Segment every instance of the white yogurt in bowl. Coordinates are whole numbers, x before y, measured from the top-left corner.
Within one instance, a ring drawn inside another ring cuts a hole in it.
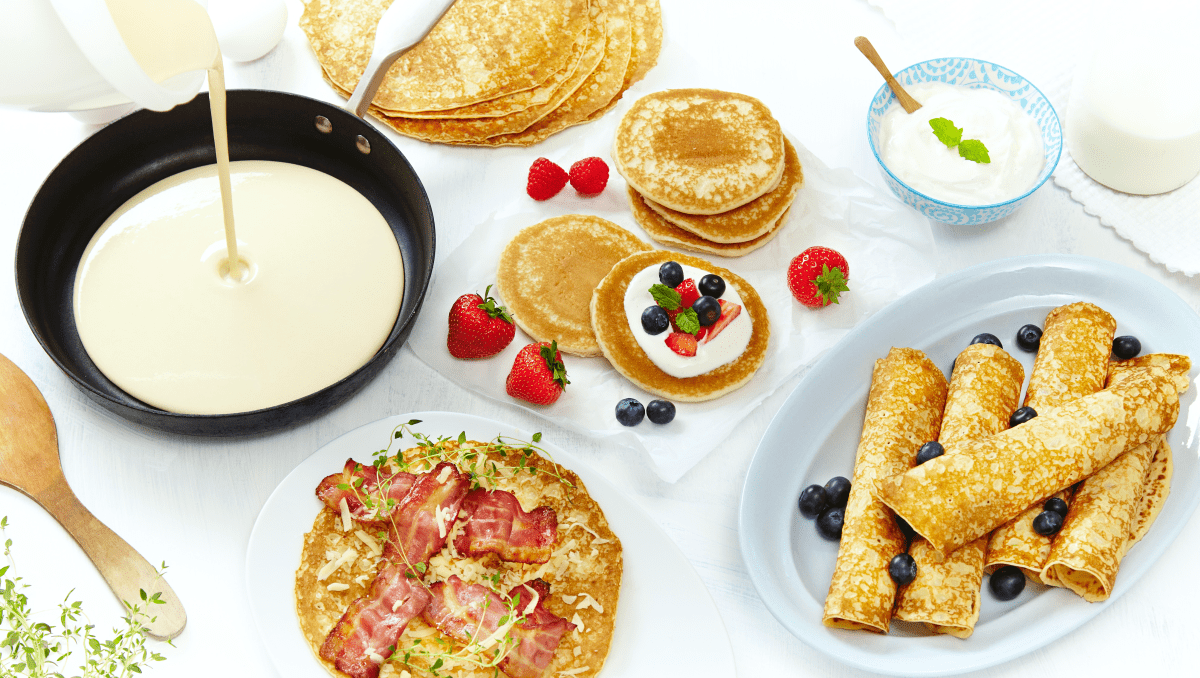
[[[989,205],[1017,198],[1035,186],[1045,164],[1042,136],[1037,123],[1010,97],[985,87],[967,87],[931,82],[905,87],[923,107],[910,114],[895,105],[884,115],[880,132],[880,155],[885,165],[895,176],[913,189],[935,199],[960,205]],[[948,147],[934,132],[929,122],[936,118],[946,118],[962,131],[962,140],[977,139],[986,146],[991,162],[981,163],[961,157],[957,147]]]
[[[699,345],[695,356],[684,356],[676,353],[666,345],[665,339],[673,331],[670,327],[662,333],[651,335],[642,327],[641,314],[649,306],[653,306],[657,303],[648,291],[653,285],[660,282],[659,275],[661,264],[657,263],[638,272],[627,286],[624,298],[624,308],[633,336],[651,362],[664,372],[676,378],[686,378],[701,375],[733,361],[744,353],[753,335],[753,323],[737,290],[726,279],[726,289],[720,300],[742,306],[742,311],[714,339]],[[691,279],[697,283],[708,271],[681,264],[685,279]]]

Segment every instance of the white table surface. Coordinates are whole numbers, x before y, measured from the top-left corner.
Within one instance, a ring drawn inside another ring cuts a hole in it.
[[[728,629],[740,675],[868,676],[840,664],[794,638],[767,612],[749,580],[737,546],[736,519],[742,480],[760,437],[791,387],[778,391],[719,449],[673,485],[659,480],[638,453],[558,429],[516,407],[484,399],[455,386],[403,349],[377,378],[345,404],[306,424],[272,434],[233,440],[194,439],[140,428],[103,411],[76,389],[39,348],[21,314],[11,274],[0,278],[0,351],[26,371],[41,390],[56,418],[64,473],[85,506],[153,562],[169,563],[168,579],[188,609],[189,625],[174,647],[156,646],[168,658],[149,673],[156,676],[276,675],[254,627],[245,595],[244,560],[248,536],[260,508],[277,483],[313,450],[349,429],[391,414],[421,410],[458,411],[506,421],[577,451],[648,511],[686,554],[713,596]],[[664,86],[705,86],[745,92],[766,101],[786,129],[832,167],[847,167],[884,190],[864,134],[865,109],[880,80],[851,44],[855,35],[868,34],[893,69],[940,55],[904,41],[885,13],[860,0],[662,0],[668,52],[695,62],[692,80]],[[1135,588],[1090,623],[1044,648],[975,676],[1185,674],[1200,654],[1200,588],[1195,585],[1195,560],[1200,554],[1200,522],[1193,516],[1177,541]],[[971,228],[934,224],[939,275],[1001,257],[1041,253],[1071,253],[1097,257],[1146,273],[1200,310],[1200,279],[1168,273],[1081,209],[1063,190],[1047,182],[1016,215],[990,226]],[[422,177],[437,218],[439,257],[451,252],[486,215],[524,190],[524,169],[534,157],[583,143],[603,152],[609,140],[589,140],[587,126],[574,128],[532,149],[446,149],[392,136]],[[34,606],[50,610],[71,588],[102,631],[116,623],[119,607],[85,556],[60,527],[23,495],[0,486],[0,514],[9,516],[18,572],[31,583]],[[92,129],[63,114],[36,114],[0,110],[0,246],[11,256],[26,207],[47,174]],[[255,63],[230,66],[229,86],[279,89],[339,101],[318,77],[318,66],[297,26],[299,6],[292,0],[288,31],[279,48]],[[974,55],[1001,63],[1030,62],[1037,54],[1006,55],[1000,52]],[[426,308],[421,322],[443,322],[445,309]]]

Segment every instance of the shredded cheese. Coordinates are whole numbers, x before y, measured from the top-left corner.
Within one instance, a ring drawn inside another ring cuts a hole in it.
[[[444,483],[452,471],[454,470],[452,466],[445,466],[442,470],[437,477],[437,483]]]
[[[336,592],[348,590],[351,587],[347,584],[334,582],[327,586],[327,590]]]
[[[331,575],[344,564],[351,562],[357,558],[357,553],[351,546],[337,559],[326,564],[317,574],[317,581],[323,581]]]
[[[561,597],[564,603],[569,605],[574,604],[578,597],[579,596],[563,594]]]
[[[582,599],[576,607],[576,609],[584,609],[588,607],[591,607],[600,613],[604,612],[603,607],[589,594],[585,592],[581,592],[579,595]]]
[[[365,531],[360,529],[355,532],[355,536],[365,544],[374,556],[380,556],[383,552],[383,550],[375,539]]]
[[[576,612],[572,619],[572,623],[577,627],[577,631],[582,632],[586,630],[583,622],[578,612]]]
[[[352,518],[348,506],[347,498],[343,497],[339,500],[339,505],[341,512],[342,531],[347,532],[352,528]]]
[[[368,650],[367,656],[373,663],[380,664],[384,663],[384,657],[372,650]]]
[[[573,652],[573,656],[577,657],[581,655],[582,651],[581,647],[577,645],[577,646],[574,647]]]
[[[582,523],[574,522],[576,523],[571,523],[565,526],[567,531],[575,527],[579,527],[590,534],[594,537],[592,543],[597,545],[602,544],[610,543],[610,540],[602,537],[596,532]]]
[[[445,539],[447,535],[447,528],[446,521],[452,518],[448,509],[439,505],[435,507],[435,511],[434,516],[438,527],[439,537]]]
[[[576,668],[558,671],[556,675],[565,676],[575,676],[588,670],[591,667],[585,666]]]

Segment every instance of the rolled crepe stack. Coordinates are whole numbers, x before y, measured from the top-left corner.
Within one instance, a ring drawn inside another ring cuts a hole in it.
[[[1165,443],[1164,436],[1159,437],[1129,450],[1079,485],[1062,528],[1054,538],[1042,578],[1068,588],[1090,602],[1104,601],[1111,594],[1121,561],[1134,540],[1135,529],[1144,534],[1162,504],[1150,504],[1143,524],[1135,528],[1142,511],[1143,495],[1165,497],[1165,491],[1158,490],[1162,472],[1151,474],[1152,462]],[[1111,363],[1107,381],[1110,387],[1153,367],[1164,368],[1180,393],[1187,389],[1190,361],[1186,356],[1153,354],[1127,361]]]
[[[1027,390],[1024,404],[1031,407],[1041,415],[1050,409],[1101,390],[1104,386],[1116,323],[1109,313],[1090,303],[1078,302],[1053,309],[1048,315]],[[985,563],[986,570],[990,572],[1006,565],[1017,566],[1032,580],[1045,583],[1041,576],[1051,545],[1051,538],[1036,533],[1032,528],[1032,522],[1043,509],[1039,502],[993,533],[989,540]],[[1069,501],[1069,489],[1056,496]]]
[[[900,591],[895,613],[898,620],[923,623],[932,631],[965,638],[971,635],[979,615],[986,537],[979,537],[944,558],[923,539],[915,539],[908,550],[918,566],[916,578]],[[956,358],[938,440],[944,445],[983,438],[1007,429],[1011,413],[1017,408],[1024,379],[1024,371],[1020,363],[1001,348],[987,344],[972,344]]]
[[[1021,425],[981,440],[951,445],[946,454],[879,483],[879,499],[904,519],[938,551],[946,555],[1021,514],[1025,509],[1091,475],[1125,451],[1171,430],[1178,416],[1178,392],[1171,378],[1162,369],[1150,368],[1107,389],[1053,409]]]
[[[917,449],[924,443],[937,438],[947,394],[947,384],[942,372],[919,350],[893,347],[886,358],[877,361],[874,369],[861,438],[856,454],[852,485],[846,508],[836,566],[825,605],[823,623],[827,626],[887,633],[897,587],[888,574],[888,565],[891,559],[904,551],[906,539],[899,529],[891,512],[873,496],[879,481],[911,467]]]

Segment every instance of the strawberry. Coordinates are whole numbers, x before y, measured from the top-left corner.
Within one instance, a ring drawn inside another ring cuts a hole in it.
[[[609,175],[609,168],[603,159],[593,156],[578,161],[571,165],[569,172],[570,183],[577,192],[583,195],[597,195],[605,189]]]
[[[529,344],[521,349],[506,380],[506,391],[508,395],[534,404],[545,405],[553,404],[562,393],[568,383],[565,366],[557,349],[557,342]]]
[[[688,278],[674,288],[681,296],[680,309],[690,308],[695,301],[699,299],[700,295],[693,280]]]
[[[820,308],[833,303],[839,303],[839,294],[850,290],[847,285],[849,274],[848,265],[845,258],[839,253],[827,247],[814,246],[805,250],[791,261],[787,274],[788,285],[794,297],[805,306]]]
[[[490,284],[485,290],[484,298],[475,293],[459,296],[449,311],[447,346],[452,356],[462,359],[484,358],[500,353],[515,337],[515,327],[511,316],[505,308],[496,304],[496,300],[489,296]]]
[[[696,355],[697,347],[697,340],[695,336],[689,333],[683,332],[673,332],[666,337],[665,342],[670,349],[681,356],[691,357]]]
[[[529,170],[527,184],[527,194],[532,198],[539,201],[544,201],[558,194],[567,183],[569,179],[567,172],[553,162],[543,157],[539,157],[534,161]]]
[[[736,318],[740,313],[742,309],[740,305],[720,299],[718,301],[722,311],[721,315],[716,322],[709,326],[705,327],[702,326],[697,334],[698,343],[702,345],[712,340]]]

